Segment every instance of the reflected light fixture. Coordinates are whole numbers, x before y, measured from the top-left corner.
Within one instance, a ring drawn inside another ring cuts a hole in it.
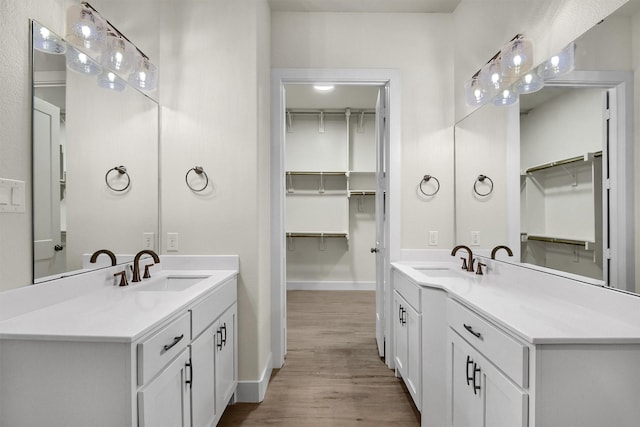
[[[122,79],[115,73],[113,71],[105,70],[98,77],[98,85],[101,87],[117,91],[123,91],[126,87],[126,82]]]
[[[85,74],[92,75],[96,75],[100,73],[102,69],[100,65],[85,53],[70,46],[69,46],[66,53],[66,57],[67,67],[74,71]]]
[[[317,84],[313,86],[314,90],[318,92],[324,93],[333,91],[335,87],[334,85],[326,84]]]
[[[518,80],[514,86],[515,90],[520,94],[524,94],[531,93],[535,92],[543,88],[544,84],[544,80],[537,71],[538,70],[534,70],[527,73]]]
[[[147,57],[138,54],[135,61],[134,70],[129,77],[129,83],[143,90],[153,90],[156,88],[158,75],[157,67],[152,63],[151,63]]]
[[[549,79],[568,72],[572,71],[574,67],[574,63],[575,43],[572,43],[567,46],[559,53],[553,56],[542,64],[540,67],[540,74],[545,79]]]
[[[519,98],[517,92],[511,88],[505,88],[495,97],[494,97],[492,101],[493,105],[500,106],[506,106],[511,105],[517,102]]]
[[[33,21],[33,44],[34,48],[45,53],[58,54],[64,54],[66,51],[66,43],[59,36],[52,32],[47,28],[41,25],[37,21]]]

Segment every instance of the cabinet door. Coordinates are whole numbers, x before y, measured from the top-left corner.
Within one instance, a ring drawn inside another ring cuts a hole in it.
[[[485,425],[494,427],[519,427],[528,425],[528,394],[523,391],[490,363],[484,363],[483,378],[483,386],[485,390]]]
[[[191,423],[190,414],[190,393],[188,381],[190,373],[187,368],[189,363],[189,352],[186,348],[171,362],[167,366],[160,374],[141,390],[138,392],[139,422],[139,427],[159,427],[163,426],[180,427],[190,427]]]
[[[223,412],[235,390],[237,382],[236,351],[236,306],[235,304],[226,311],[217,323],[216,338],[216,373],[215,377],[216,399],[216,412],[219,414]]]
[[[481,378],[475,368],[481,369],[478,364],[478,358],[469,345],[455,336],[449,342],[451,353],[452,384],[451,385],[451,425],[457,427],[475,427],[485,425],[482,423],[483,417],[483,400],[484,388],[480,385]],[[451,331],[449,333],[453,335],[456,334]]]
[[[406,374],[406,367],[408,350],[407,335],[407,328],[405,327],[406,309],[407,304],[405,303],[403,298],[394,293],[394,315],[393,319],[394,331],[394,350],[395,368],[400,375],[404,377]]]
[[[194,374],[191,387],[192,423],[193,427],[207,427],[213,425],[217,415],[215,405],[215,360],[216,330],[215,325],[211,325],[195,340],[191,343],[191,361]]]
[[[418,410],[421,410],[422,403],[421,394],[421,379],[422,375],[421,366],[422,356],[421,349],[421,322],[420,317],[416,311],[407,305],[405,319],[406,319],[407,341],[406,370],[406,374],[404,380]]]

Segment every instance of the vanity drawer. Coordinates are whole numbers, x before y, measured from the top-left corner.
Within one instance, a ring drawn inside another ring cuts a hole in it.
[[[192,336],[194,340],[230,306],[237,300],[237,294],[236,279],[235,277],[218,286],[211,294],[210,294],[191,308],[192,324]]]
[[[406,301],[410,305],[419,313],[421,313],[421,308],[420,287],[398,271],[394,272],[393,284],[394,288]]]
[[[164,327],[154,334],[137,345],[138,384],[143,385],[156,375],[162,368],[184,349],[185,349],[191,340],[190,331],[190,313],[187,312]]]
[[[448,298],[447,305],[447,314],[449,326],[480,352],[495,365],[509,376],[514,382],[523,387],[528,387],[529,350],[527,346],[519,342],[477,314],[453,300]]]

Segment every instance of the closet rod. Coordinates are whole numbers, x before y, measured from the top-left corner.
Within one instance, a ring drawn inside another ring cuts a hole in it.
[[[288,171],[284,174],[294,176],[321,176],[319,175],[326,176],[346,176],[348,172],[331,172],[311,171]]]
[[[346,112],[343,110],[302,110],[288,109],[286,112],[295,115],[317,115],[322,112],[326,115],[339,115],[344,116]],[[375,110],[351,110],[352,115],[359,115],[363,113],[366,115],[375,115]]]
[[[558,166],[572,163],[585,161],[585,156],[577,156],[571,158],[565,159],[544,164],[527,169],[526,172],[529,173],[538,171]],[[602,151],[592,153],[587,153],[593,155],[593,157],[602,157]]]
[[[373,196],[377,193],[373,190],[350,190],[350,195],[372,196]]]
[[[561,238],[555,238],[542,236],[528,235],[527,238],[529,240],[539,241],[551,243],[556,243],[572,245],[579,246],[587,248],[592,242],[578,240]]]
[[[287,232],[285,237],[311,237],[318,238],[316,237],[337,238],[345,238],[348,236],[347,233],[318,233],[320,232],[312,233],[305,233],[291,232]]]

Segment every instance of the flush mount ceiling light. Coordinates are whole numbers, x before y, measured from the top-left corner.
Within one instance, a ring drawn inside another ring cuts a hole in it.
[[[318,92],[324,93],[333,91],[335,88],[335,86],[334,85],[326,84],[317,84],[313,86],[314,90]]]
[[[52,32],[47,28],[34,21],[33,26],[33,44],[34,48],[45,53],[58,54],[64,54],[66,51],[66,43],[59,36]]]
[[[158,71],[156,66],[150,62],[149,58],[114,26],[100,15],[88,2],[83,2],[79,5],[71,6],[67,12],[67,41],[74,46],[72,54],[67,54],[67,64],[70,69],[87,74],[100,74],[98,84],[103,87],[114,90],[124,90],[127,81],[137,88],[148,92],[157,89]],[[90,58],[100,58],[100,66],[96,61]]]

